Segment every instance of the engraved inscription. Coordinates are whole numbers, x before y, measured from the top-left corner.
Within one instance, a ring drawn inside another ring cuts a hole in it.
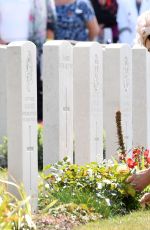
[[[123,85],[125,92],[127,92],[129,87],[129,67],[128,58],[126,57],[124,58],[123,69]]]
[[[36,107],[35,98],[31,96],[29,97],[25,97],[24,100],[24,105],[22,114],[23,118],[23,121],[29,122],[30,121],[35,121],[36,119],[36,115],[37,115],[36,111]]]
[[[60,63],[60,68],[64,70],[68,70],[72,68],[72,64],[70,63],[66,63],[62,62],[64,63]]]
[[[100,69],[98,56],[99,55],[95,54],[94,59],[94,87],[95,91],[98,91],[100,88],[100,79],[99,81],[100,75],[99,77],[100,74],[99,67]]]
[[[32,52],[28,51],[26,62],[26,88],[28,92],[31,92],[31,89],[33,81],[32,76],[33,78],[32,73],[32,67],[33,69],[32,62],[31,53]]]

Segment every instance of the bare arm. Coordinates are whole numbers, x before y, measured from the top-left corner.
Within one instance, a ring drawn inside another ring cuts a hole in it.
[[[53,31],[49,29],[47,31],[47,39],[49,40],[53,40],[54,38],[54,31]]]
[[[57,16],[56,18],[56,10],[54,0],[47,0],[47,39],[54,39],[54,33],[56,21]]]
[[[87,22],[87,28],[89,32],[89,38],[90,40],[94,40],[99,34],[101,30],[98,24],[96,17],[93,17],[93,19]]]

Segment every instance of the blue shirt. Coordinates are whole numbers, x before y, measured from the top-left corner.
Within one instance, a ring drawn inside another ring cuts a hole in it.
[[[86,25],[87,22],[91,20],[95,17],[95,14],[93,9],[89,0],[76,0],[75,2],[63,5],[60,5],[56,6],[57,21],[56,26],[56,30],[55,39],[60,40],[68,40],[85,41],[89,40],[88,37],[88,31]]]

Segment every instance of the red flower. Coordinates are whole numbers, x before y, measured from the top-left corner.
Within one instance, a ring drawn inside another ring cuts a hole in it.
[[[149,150],[146,149],[144,152],[144,157],[147,158],[149,154]]]
[[[144,153],[144,157],[147,163],[149,164],[150,162],[150,151],[149,150],[145,150]]]
[[[132,158],[135,158],[141,154],[141,150],[139,149],[134,149],[132,154]]]
[[[150,165],[150,153],[146,159],[146,160]]]
[[[129,168],[134,168],[138,163],[134,161],[130,158],[128,158],[126,162]]]

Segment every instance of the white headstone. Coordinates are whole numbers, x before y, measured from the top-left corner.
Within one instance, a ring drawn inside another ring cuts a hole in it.
[[[74,48],[74,121],[75,143],[75,162],[82,165],[82,164],[87,163],[94,161],[99,161],[103,160],[103,123],[102,88],[102,76],[103,72],[102,63],[102,49],[99,43],[93,42],[79,42]]]
[[[6,100],[6,68],[7,64],[6,53],[6,46],[2,45],[0,45],[0,143],[2,143],[3,137],[7,135],[7,129],[6,125],[7,121],[6,104],[7,103]]]
[[[134,147],[141,146],[148,148],[150,148],[150,53],[143,47],[134,47],[132,50],[133,60],[132,58],[133,64],[133,145]]]
[[[43,159],[45,165],[52,163],[56,163],[58,160],[62,160],[65,156],[69,157],[72,162],[73,158],[73,66],[73,49],[71,44],[67,41],[51,41],[44,44],[44,57],[43,61],[44,66],[43,79],[43,109],[44,131],[44,141],[43,150],[44,154]]]
[[[118,143],[116,123],[115,117],[118,110],[121,112],[122,118],[122,126],[123,134],[124,138],[125,148],[128,152],[132,147],[132,57],[131,48],[126,44],[110,44],[105,47],[104,52],[104,99],[103,103],[104,107],[104,129],[106,133],[106,158],[111,158],[109,157],[115,156],[117,150],[119,146]]]
[[[36,68],[36,48],[34,44],[30,42],[13,42],[8,45],[7,52],[7,63],[8,67],[7,72],[7,101],[8,99],[7,107],[8,123],[7,121],[8,141],[8,169],[9,175],[15,179],[18,184],[23,182],[27,194],[31,196],[31,202],[33,210],[35,210],[37,205],[37,183],[38,177],[37,154],[37,91]],[[10,188],[12,191],[14,189]]]

